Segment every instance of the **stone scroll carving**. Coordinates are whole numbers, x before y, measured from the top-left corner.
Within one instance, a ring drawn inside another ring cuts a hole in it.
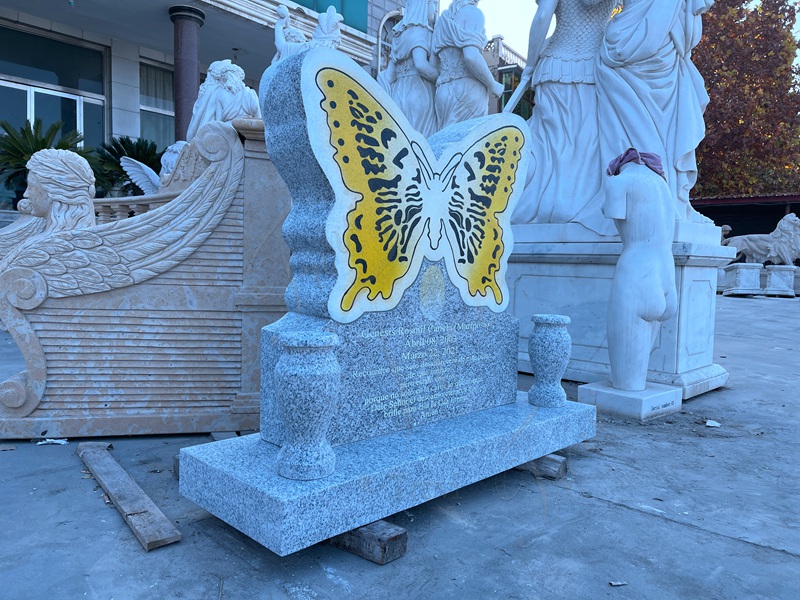
[[[29,239],[9,253],[0,263],[0,320],[9,331],[23,353],[28,371],[0,384],[0,416],[24,417],[34,411],[42,399],[47,383],[45,352],[35,326],[56,310],[51,308],[46,316],[27,317],[29,312],[54,299],[89,296],[139,284],[165,273],[189,257],[209,236],[226,214],[241,179],[243,151],[235,129],[229,124],[213,122],[205,126],[187,150],[206,166],[201,176],[173,201],[137,217],[94,226],[47,231]],[[31,167],[34,191],[28,191],[34,215],[48,202],[55,207],[59,195],[54,181],[38,190],[34,189],[41,182],[36,169]],[[134,296],[127,304],[148,301]]]
[[[761,263],[770,262],[775,265],[793,265],[795,260],[800,259],[800,219],[793,212],[782,218],[774,231],[768,234],[755,234],[731,237],[723,239],[722,243],[737,250],[737,258],[744,257],[746,263]]]

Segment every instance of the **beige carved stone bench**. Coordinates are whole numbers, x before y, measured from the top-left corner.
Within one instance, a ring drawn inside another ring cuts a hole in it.
[[[261,121],[237,121],[232,124],[210,123],[184,151],[180,160],[186,181],[176,198],[175,187],[158,196],[110,199],[95,202],[99,223],[94,227],[41,235],[10,252],[0,273],[0,319],[20,347],[27,369],[0,384],[0,438],[120,435],[257,429],[260,379],[259,344],[261,327],[279,318],[284,312],[283,294],[289,279],[288,252],[280,228],[291,204],[289,193],[266,155]]]

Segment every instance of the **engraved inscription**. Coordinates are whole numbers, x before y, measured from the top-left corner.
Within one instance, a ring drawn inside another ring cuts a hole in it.
[[[449,407],[462,401],[474,387],[480,385],[483,380],[477,373],[481,363],[485,365],[490,357],[472,344],[465,346],[462,333],[476,333],[489,327],[487,323],[454,323],[407,327],[399,327],[361,331],[358,337],[386,343],[396,349],[394,362],[368,365],[351,373],[356,385],[366,385],[379,379],[385,382],[384,388],[366,396],[366,406],[371,412],[380,414],[387,418],[401,418],[410,416],[421,421],[442,413]]]

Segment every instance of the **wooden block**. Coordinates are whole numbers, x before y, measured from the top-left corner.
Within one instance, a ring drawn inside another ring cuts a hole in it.
[[[401,557],[406,553],[408,534],[406,529],[381,520],[369,524],[331,538],[329,542],[334,546],[378,564],[383,565],[393,561]]]
[[[129,475],[108,452],[110,444],[98,442],[85,442],[78,445],[77,453],[116,507],[146,551],[181,540],[181,534]]]
[[[565,477],[567,472],[567,459],[561,455],[551,454],[523,464],[516,467],[517,470],[527,472],[537,477],[541,477],[551,479],[559,479]]]
[[[233,438],[237,437],[236,432],[228,431],[224,432],[212,432],[210,435],[213,441],[219,441]]]

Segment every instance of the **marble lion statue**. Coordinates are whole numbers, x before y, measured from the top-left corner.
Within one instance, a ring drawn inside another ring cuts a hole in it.
[[[746,263],[763,263],[768,261],[776,265],[793,265],[795,260],[800,259],[800,219],[793,212],[781,218],[774,232],[767,234],[755,234],[731,237],[724,240],[722,244],[735,248],[737,252],[737,258],[744,256]]]

